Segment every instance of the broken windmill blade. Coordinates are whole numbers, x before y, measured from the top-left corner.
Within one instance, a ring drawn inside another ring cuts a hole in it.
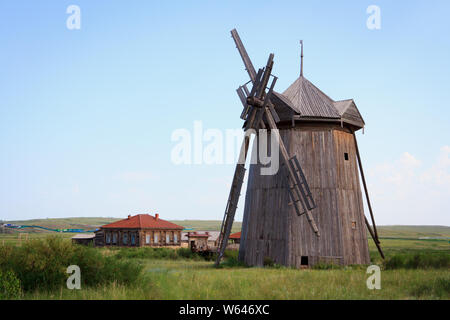
[[[263,74],[264,69],[259,69],[258,73],[255,78],[252,89],[249,93],[246,88],[246,84],[250,83],[248,82],[239,88],[243,88],[242,89],[238,89],[238,95],[240,98],[244,108],[243,112],[241,114],[241,119],[246,120],[250,120],[250,118],[253,118],[253,114],[254,108],[252,105],[248,104],[248,98],[255,95],[255,93],[257,90]]]
[[[237,48],[239,52],[244,63],[245,68],[248,73],[250,78],[252,82],[254,82],[256,77],[256,73],[253,65],[242,42],[236,29],[233,29],[231,32],[232,37],[234,40]]]
[[[247,104],[253,106],[252,112],[250,116],[250,121],[246,125],[246,130],[252,128],[257,129],[261,127],[265,128],[262,118],[265,108],[270,100],[270,96],[273,90],[273,88],[276,82],[276,76],[273,80],[269,92],[266,96],[265,91],[270,78],[273,65],[273,61],[274,55],[270,54],[265,68],[261,79],[257,77],[251,92],[247,99]]]

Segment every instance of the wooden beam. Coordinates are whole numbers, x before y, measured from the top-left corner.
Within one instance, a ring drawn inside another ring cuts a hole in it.
[[[246,133],[243,140],[239,157],[238,162],[236,165],[235,171],[225,211],[224,216],[221,227],[219,238],[219,242],[217,250],[217,256],[215,264],[217,266],[219,265],[224,253],[227,246],[229,237],[234,219],[235,214],[245,173],[245,164],[248,153],[250,138],[251,133],[248,134]]]
[[[353,134],[355,146],[357,157],[359,167],[363,184],[367,202],[372,222],[373,226],[374,234],[374,241],[379,244],[380,242],[379,240],[375,222],[370,200],[367,187],[361,160],[359,150],[355,133],[353,131]]]
[[[240,54],[245,66],[246,71],[248,72],[250,79],[254,82],[256,77],[256,73],[252,63],[242,42],[236,29],[233,29],[231,32],[232,37],[234,40],[237,48]]]
[[[377,243],[377,239],[376,241],[375,235],[366,217],[364,215],[365,223],[366,225],[372,238],[373,239],[376,246],[383,260],[384,259],[385,259],[384,253],[383,252],[378,241]]]

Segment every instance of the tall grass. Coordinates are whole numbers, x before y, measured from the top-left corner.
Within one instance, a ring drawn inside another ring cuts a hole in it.
[[[450,284],[448,259],[449,253],[448,248],[440,245],[438,250],[428,242],[424,244],[408,246],[404,245],[416,243],[409,241],[387,241],[383,242],[387,258],[381,276],[381,290],[369,290],[365,284],[367,279],[366,266],[350,266],[318,265],[315,269],[299,270],[292,268],[280,268],[267,259],[265,268],[251,268],[238,263],[238,251],[226,251],[222,268],[215,268],[213,263],[186,249],[122,248],[109,249],[88,248],[80,246],[72,246],[69,242],[59,245],[41,244],[30,251],[43,251],[32,259],[32,252],[26,252],[25,247],[19,248],[12,247],[0,248],[0,271],[12,270],[21,262],[39,264],[39,259],[43,260],[59,261],[48,252],[48,247],[56,249],[54,255],[61,255],[61,252],[79,252],[80,257],[74,253],[68,254],[73,260],[63,260],[62,269],[64,276],[63,282],[49,289],[37,287],[25,291],[23,297],[27,299],[450,299]],[[81,265],[82,281],[86,280],[86,273],[91,274],[95,272],[108,275],[81,286],[82,290],[65,290],[66,269],[68,263]],[[126,265],[137,263],[143,264],[143,270],[128,270]],[[38,274],[39,269],[29,267],[24,268]],[[17,280],[23,281],[23,275],[16,273]],[[6,263],[10,259],[17,261],[10,265]],[[130,274],[136,279],[124,280]],[[13,254],[7,250],[18,251]],[[30,257],[21,257],[30,253]],[[114,265],[120,266],[114,271]],[[394,243],[393,249],[388,245]],[[420,258],[414,258],[417,253]]]
[[[0,271],[4,272],[13,271],[19,280],[22,288],[26,291],[41,289],[53,289],[64,285],[69,275],[66,272],[68,266],[73,265],[79,266],[81,271],[81,279],[82,285],[91,286],[115,281],[126,284],[135,282],[140,274],[142,267],[137,261],[122,261],[113,256],[108,256],[102,255],[100,251],[93,248],[80,245],[72,245],[69,241],[65,241],[59,237],[47,237],[49,238],[30,241],[25,243],[20,247],[6,246],[0,246]]]
[[[251,300],[260,299],[450,299],[449,292],[446,288],[446,282],[448,278],[443,270],[404,270],[390,270],[382,271],[381,290],[368,290],[366,283],[368,275],[364,269],[345,268],[337,270],[300,270],[288,268],[275,269],[271,267],[267,268],[214,268],[212,263],[207,261],[181,260],[155,260],[149,259],[145,261],[146,267],[138,284],[124,285],[112,283],[101,286],[88,287],[82,290],[56,290],[49,292],[32,292],[24,297],[28,299],[170,299],[247,299]]]
[[[439,277],[435,279],[429,281],[414,285],[412,289],[410,290],[410,294],[418,298],[429,297],[429,296],[444,299],[448,299],[450,294],[450,277]]]

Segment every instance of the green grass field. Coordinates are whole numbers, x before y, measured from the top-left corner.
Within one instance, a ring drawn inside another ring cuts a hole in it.
[[[80,290],[68,290],[63,284],[59,289],[45,290],[36,290],[24,292],[22,299],[450,299],[450,277],[449,260],[450,254],[449,227],[431,226],[387,226],[378,228],[382,237],[381,244],[387,259],[406,257],[414,262],[415,256],[421,255],[423,259],[437,260],[444,259],[444,267],[430,264],[414,266],[389,268],[384,264],[371,240],[369,246],[372,263],[382,266],[381,279],[381,290],[369,290],[366,285],[367,276],[366,271],[367,266],[353,266],[325,269],[313,269],[299,270],[276,266],[260,268],[250,268],[232,264],[218,269],[213,266],[213,262],[196,259],[144,258],[133,258],[123,254],[121,260],[138,262],[143,268],[137,282],[133,284],[121,284],[114,282],[98,286],[84,287]],[[68,219],[61,221],[48,221],[49,225],[62,228],[85,223],[90,226],[111,221],[97,218],[81,218],[84,220]],[[198,230],[217,230],[221,221],[173,221],[186,227],[192,227]],[[18,240],[18,233],[0,235],[0,244],[25,245]],[[49,233],[28,233],[29,239],[44,239]],[[117,255],[118,250],[96,248],[104,255]],[[60,233],[52,233],[67,240],[74,234]],[[423,237],[446,238],[448,239],[419,239]],[[42,226],[45,220],[39,220],[34,223]]]
[[[301,270],[279,267],[249,268],[245,267],[215,268],[211,261],[144,259],[139,259],[144,266],[140,282],[133,285],[120,285],[114,282],[106,286],[85,288],[78,290],[70,290],[63,288],[51,292],[37,291],[26,294],[24,299],[450,299],[450,273],[448,269],[413,269],[381,270],[381,290],[369,290],[366,285],[366,266],[352,266],[329,270],[319,270],[313,269]],[[434,241],[386,240],[382,242],[388,257],[400,252],[438,252],[450,254],[449,244],[445,241]],[[374,246],[371,246],[371,255],[375,263],[381,262]]]

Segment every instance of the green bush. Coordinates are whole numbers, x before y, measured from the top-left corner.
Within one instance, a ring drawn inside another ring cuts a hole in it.
[[[9,270],[2,272],[0,269],[0,300],[7,299],[16,299],[20,298],[22,294],[22,290],[21,286],[20,281],[17,277],[13,272]]]
[[[393,269],[433,269],[450,268],[450,255],[447,253],[404,253],[402,254],[397,254],[386,258],[384,262],[384,267],[386,270]]]
[[[21,247],[4,246],[0,247],[0,270],[4,271],[9,270],[13,270],[19,279],[24,290],[45,289],[50,289],[60,286],[64,286],[69,275],[66,272],[68,266],[73,265],[79,266],[81,271],[81,281],[82,285],[92,286],[109,282],[115,281],[119,283],[130,283],[136,281],[142,269],[141,265],[134,261],[122,261],[112,256],[103,256],[100,251],[93,248],[80,245],[72,245],[69,241],[65,241],[59,237],[49,237],[49,238],[30,241],[26,243]]]

